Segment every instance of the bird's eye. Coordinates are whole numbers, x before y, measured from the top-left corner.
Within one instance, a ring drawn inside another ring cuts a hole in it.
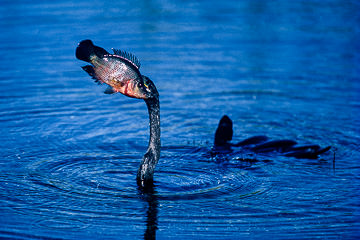
[[[149,88],[148,84],[144,81],[144,86],[147,88]]]

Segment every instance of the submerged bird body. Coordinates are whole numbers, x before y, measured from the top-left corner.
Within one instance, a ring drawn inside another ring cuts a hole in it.
[[[233,125],[232,121],[228,116],[224,115],[221,119],[218,125],[215,135],[213,152],[217,153],[229,151],[233,147],[242,147],[250,150],[256,153],[261,153],[276,152],[280,153],[285,156],[300,158],[310,158],[308,159],[317,158],[321,154],[328,151],[331,147],[330,146],[322,148],[318,145],[310,145],[296,146],[297,142],[293,140],[271,140],[266,136],[256,136],[248,138],[238,143],[229,143],[232,139],[233,133]]]
[[[129,97],[143,99],[147,106],[149,114],[150,130],[150,136],[148,148],[140,164],[137,175],[137,182],[140,187],[145,187],[151,185],[153,181],[153,177],[155,168],[160,156],[160,149],[161,145],[160,138],[160,114],[159,95],[155,85],[148,77],[141,75],[139,70],[140,64],[136,57],[131,54],[118,50],[114,50],[114,54],[110,54],[103,48],[93,45],[92,40],[82,40],[76,50],[76,57],[81,60],[91,63],[92,64],[81,67],[100,84],[104,83],[110,86],[104,92],[110,94],[119,92]]]

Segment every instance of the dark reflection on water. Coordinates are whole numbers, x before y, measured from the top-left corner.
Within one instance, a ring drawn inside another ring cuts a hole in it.
[[[158,221],[157,217],[158,213],[158,199],[156,194],[155,187],[153,184],[149,184],[151,185],[147,185],[144,187],[139,189],[139,193],[141,197],[142,198],[148,203],[148,207],[146,217],[146,229],[144,235],[144,239],[148,240],[152,239],[156,239],[156,233]]]
[[[166,1],[139,0],[135,1],[30,1],[3,1],[0,5],[0,79],[1,83],[0,100],[0,238],[21,239],[133,239],[161,239],[318,238],[335,238],[356,239],[359,235],[359,174],[360,110],[359,3],[355,1]],[[155,82],[160,93],[161,109],[162,150],[153,188],[139,191],[135,179],[137,168],[148,142],[148,119],[146,107],[143,101],[116,95],[107,95],[79,68],[84,64],[75,59],[74,52],[78,42],[88,38],[108,50],[114,47],[134,53],[142,62],[141,71]],[[274,139],[293,139],[302,144],[332,145],[336,152],[329,152],[318,159],[302,160],[273,155],[259,155],[237,149],[223,156],[211,156],[210,152],[217,123],[223,114],[227,114],[234,120],[234,143],[255,135],[266,135]]]

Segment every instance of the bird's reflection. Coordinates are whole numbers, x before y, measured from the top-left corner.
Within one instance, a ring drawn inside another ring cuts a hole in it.
[[[146,214],[146,229],[144,235],[144,239],[147,240],[156,239],[156,233],[158,221],[157,217],[158,211],[158,201],[156,192],[154,184],[152,182],[142,187],[138,187],[138,191],[141,198],[148,203],[148,208]]]

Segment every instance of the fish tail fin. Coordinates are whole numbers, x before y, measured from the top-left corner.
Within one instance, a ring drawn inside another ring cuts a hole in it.
[[[92,41],[90,40],[84,40],[82,41],[81,41],[76,49],[76,58],[83,61],[90,62],[91,56],[95,55],[99,57],[103,57],[105,54],[109,54],[106,50],[100,47],[94,45]]]
[[[94,46],[91,40],[85,40],[81,41],[76,49],[76,58],[80,60],[87,61],[85,62],[90,62],[90,59],[91,55],[95,54],[94,47]]]

